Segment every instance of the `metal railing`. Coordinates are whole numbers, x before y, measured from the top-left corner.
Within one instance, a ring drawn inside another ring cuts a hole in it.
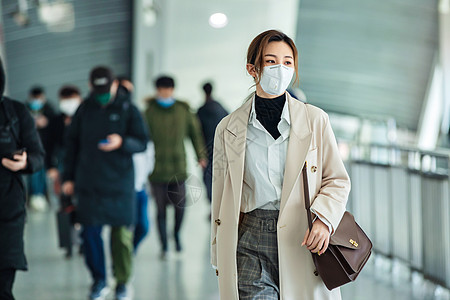
[[[424,277],[439,285],[450,288],[450,182],[449,178],[450,162],[450,151],[443,150],[435,151],[424,151],[412,148],[371,144],[351,146],[350,157],[346,163],[352,180],[352,190],[349,201],[349,210],[353,212],[359,223],[372,240],[375,253],[402,261],[413,271],[421,272]]]

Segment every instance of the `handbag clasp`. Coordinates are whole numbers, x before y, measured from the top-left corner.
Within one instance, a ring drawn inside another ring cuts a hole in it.
[[[350,239],[349,242],[356,247],[358,247],[358,243],[352,239]]]

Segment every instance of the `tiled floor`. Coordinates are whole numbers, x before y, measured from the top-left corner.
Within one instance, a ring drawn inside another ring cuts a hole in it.
[[[193,204],[187,208],[182,240],[185,250],[182,255],[176,255],[173,251],[167,261],[160,261],[158,257],[159,246],[156,229],[153,221],[150,235],[143,243],[135,259],[134,278],[132,284],[134,291],[135,299],[148,300],[152,299],[163,300],[203,300],[218,299],[217,284],[215,274],[209,264],[209,223],[207,219],[209,208],[205,200]],[[14,292],[18,300],[71,300],[86,299],[90,283],[89,275],[80,256],[76,256],[69,260],[65,259],[63,251],[57,248],[57,242],[54,211],[44,213],[30,213],[26,230],[26,250],[29,262],[29,272],[20,272],[17,277]],[[343,299],[354,300],[368,300],[375,299],[390,300],[431,299],[412,291],[412,285],[408,283],[394,284],[392,278],[375,271],[373,260],[357,282],[346,286],[342,289]],[[154,221],[153,206],[150,214]],[[108,237],[106,228],[103,236]],[[111,278],[110,285],[114,284]],[[107,299],[113,299],[112,295]]]

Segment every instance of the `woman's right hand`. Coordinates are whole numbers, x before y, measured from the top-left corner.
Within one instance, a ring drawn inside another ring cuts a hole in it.
[[[330,232],[328,226],[319,219],[316,219],[313,223],[311,233],[308,228],[305,234],[304,239],[301,245],[302,246],[306,245],[309,251],[313,253],[317,253],[320,255],[324,253],[327,249],[329,244],[330,238]]]
[[[74,182],[72,181],[67,181],[63,183],[62,190],[63,194],[70,196],[74,194]]]

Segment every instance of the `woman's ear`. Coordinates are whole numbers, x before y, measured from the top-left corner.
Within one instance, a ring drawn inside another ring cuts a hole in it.
[[[255,79],[256,79],[257,75],[255,66],[252,64],[247,64],[246,67],[248,73]]]

